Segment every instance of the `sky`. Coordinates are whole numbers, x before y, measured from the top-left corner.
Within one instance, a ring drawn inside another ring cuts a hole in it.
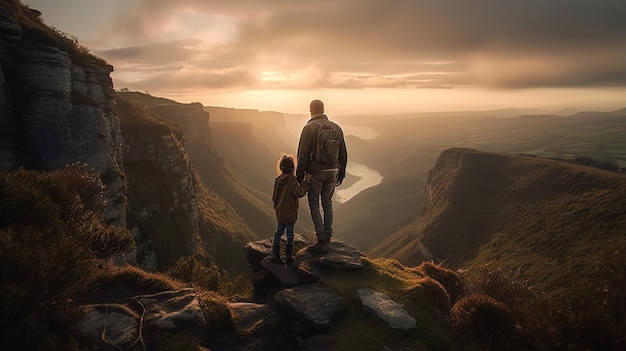
[[[626,106],[626,1],[616,0],[283,0],[21,0],[41,13],[45,23],[74,36],[93,53],[114,66],[113,78],[115,90],[126,88],[182,102],[200,102],[204,105],[279,111],[289,113],[308,113],[308,104],[313,99],[325,100],[327,112],[338,114],[476,110],[508,108],[565,108],[611,110]]]

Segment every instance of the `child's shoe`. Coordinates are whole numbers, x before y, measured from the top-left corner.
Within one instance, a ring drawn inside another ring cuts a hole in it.
[[[280,241],[275,239],[273,243],[273,246],[271,256],[271,261],[275,263],[283,263],[283,262],[280,256],[279,251],[280,245]]]

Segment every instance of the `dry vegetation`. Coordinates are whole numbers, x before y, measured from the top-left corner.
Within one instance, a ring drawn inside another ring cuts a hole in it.
[[[0,343],[3,348],[15,350],[47,349],[93,349],[93,346],[73,334],[71,327],[81,316],[78,305],[83,304],[122,302],[137,295],[194,286],[200,297],[208,322],[206,328],[215,330],[229,327],[231,318],[224,296],[218,293],[232,294],[234,290],[244,295],[246,287],[238,280],[232,280],[214,265],[207,267],[192,257],[182,259],[167,273],[149,273],[133,267],[113,267],[101,259],[133,249],[132,236],[126,229],[104,225],[100,216],[104,208],[103,187],[98,177],[80,165],[72,165],[64,169],[50,173],[22,170],[0,175],[0,282]],[[175,334],[146,330],[144,343],[150,350],[195,350],[200,339],[198,334],[186,332]]]

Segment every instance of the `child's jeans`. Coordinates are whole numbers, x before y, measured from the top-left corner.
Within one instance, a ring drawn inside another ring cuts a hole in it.
[[[294,233],[294,228],[295,222],[290,222],[292,223],[278,223],[277,229],[274,235],[274,242],[280,242],[281,237],[284,232],[286,231],[287,241],[288,245],[293,243]]]

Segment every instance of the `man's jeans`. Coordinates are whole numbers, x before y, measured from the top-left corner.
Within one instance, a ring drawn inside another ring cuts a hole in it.
[[[321,171],[313,173],[309,184],[308,195],[309,207],[312,219],[318,239],[330,239],[332,236],[333,216],[332,199],[337,181],[338,171]],[[320,196],[323,212],[323,220],[320,211]]]

